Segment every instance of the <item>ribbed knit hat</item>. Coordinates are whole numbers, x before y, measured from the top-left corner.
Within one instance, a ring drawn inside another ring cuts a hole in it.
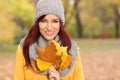
[[[65,23],[64,10],[63,5],[61,0],[39,0],[36,7],[35,14],[35,21],[37,21],[37,19],[43,15],[50,14],[54,14],[58,16],[62,22],[63,26]]]

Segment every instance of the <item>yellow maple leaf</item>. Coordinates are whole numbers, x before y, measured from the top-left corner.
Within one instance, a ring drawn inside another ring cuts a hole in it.
[[[52,63],[48,62],[46,62],[38,58],[36,60],[37,62],[36,63],[38,68],[42,71],[46,70],[50,67],[48,66],[52,66]]]

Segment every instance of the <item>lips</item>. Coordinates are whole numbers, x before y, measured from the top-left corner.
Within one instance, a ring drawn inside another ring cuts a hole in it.
[[[45,32],[47,36],[51,36],[55,33],[52,31],[47,31]]]

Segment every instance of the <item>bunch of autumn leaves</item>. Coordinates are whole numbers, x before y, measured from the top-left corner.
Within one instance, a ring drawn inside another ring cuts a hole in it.
[[[37,47],[38,55],[37,53],[36,58],[31,60],[32,66],[35,72],[39,73],[43,71],[48,70],[48,69],[50,66],[54,66],[56,69],[56,70],[60,71],[70,66],[71,61],[72,63],[72,58],[67,52],[67,47],[60,46],[58,42],[57,44],[57,42],[53,40],[53,41],[50,42],[49,46],[45,47],[42,47],[42,48],[38,46]]]

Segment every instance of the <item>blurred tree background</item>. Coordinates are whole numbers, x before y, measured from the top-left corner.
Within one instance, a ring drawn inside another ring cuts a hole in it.
[[[119,38],[120,36],[120,0],[62,0],[64,5],[65,10],[65,14],[66,20],[65,28],[73,37],[80,38]],[[0,45],[1,45],[5,42],[9,42],[14,41],[14,43],[18,44],[21,38],[24,37],[27,32],[34,22],[34,12],[35,6],[38,0],[0,0],[0,40]]]
[[[120,36],[120,4],[119,2],[120,0],[63,0],[65,7],[66,20],[67,24],[66,22],[67,30],[74,36],[80,38],[119,38]],[[73,33],[74,31],[74,35]]]

